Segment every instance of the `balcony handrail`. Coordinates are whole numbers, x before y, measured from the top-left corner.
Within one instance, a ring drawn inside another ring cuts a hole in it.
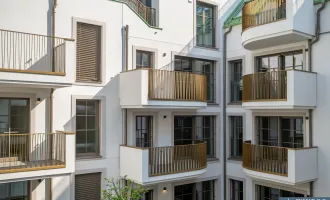
[[[138,0],[112,0],[122,2],[126,4],[143,19],[148,24],[152,27],[156,27],[156,9],[145,5],[141,2]]]
[[[247,169],[257,171],[278,175],[283,176],[288,176],[288,148],[273,146],[269,146],[252,144],[247,142],[243,142],[243,161],[242,166]]]
[[[286,19],[286,0],[252,0],[250,1],[245,3],[242,10],[242,30],[244,31],[249,28],[274,22],[281,20]]]
[[[46,133],[12,133],[4,134],[0,133],[0,174],[7,173],[30,171],[50,169],[61,168],[65,168],[66,164],[66,138],[67,132],[62,132]]]
[[[171,71],[167,70],[155,69],[149,69],[149,81],[148,98],[152,100],[163,100],[172,101],[170,100],[179,101],[196,101],[207,102],[207,92],[206,77],[207,76],[188,72]]]
[[[260,72],[255,73],[251,74],[243,75],[243,91],[242,100],[243,102],[256,101],[265,101],[270,100],[274,101],[285,100],[287,99],[287,70],[276,70],[278,71]]]
[[[186,172],[199,170],[203,169],[207,167],[207,155],[206,142],[201,140],[195,140],[195,144],[181,145],[170,146],[152,147],[136,147],[125,145],[120,145],[122,146],[130,148],[138,149],[142,151],[147,150],[149,158],[149,176],[156,176],[172,174],[177,173],[182,173]]]
[[[74,41],[74,40],[67,38],[56,37],[44,35],[23,32],[1,29],[0,30],[0,71],[9,72],[18,72],[47,74],[58,75],[65,75],[65,70],[66,42],[69,41]]]

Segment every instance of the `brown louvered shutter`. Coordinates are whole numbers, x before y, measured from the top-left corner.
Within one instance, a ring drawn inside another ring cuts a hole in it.
[[[101,61],[100,63],[101,57],[101,28],[100,26],[83,23],[77,23],[77,45],[76,56],[77,60],[76,73],[76,80],[84,82],[101,82]]]
[[[89,173],[91,174],[86,174],[76,175],[75,178],[75,200],[100,200],[101,198],[101,173]]]

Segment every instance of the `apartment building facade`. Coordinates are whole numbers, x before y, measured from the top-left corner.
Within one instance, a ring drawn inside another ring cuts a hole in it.
[[[121,0],[57,0],[53,1],[37,0],[29,1],[1,1],[0,12],[0,89],[1,119],[0,199],[64,200],[101,199],[101,189],[107,187],[104,178],[126,178],[149,189],[144,198],[164,200],[276,199],[280,196],[326,196],[330,178],[327,171],[327,145],[322,132],[326,126],[327,98],[325,94],[327,71],[324,66],[326,47],[330,40],[326,34],[330,29],[324,18],[330,13],[328,5],[318,12],[322,2],[284,0],[280,1],[199,0]],[[320,11],[320,31],[315,30],[316,15]],[[315,38],[320,39],[314,44],[309,43]]]

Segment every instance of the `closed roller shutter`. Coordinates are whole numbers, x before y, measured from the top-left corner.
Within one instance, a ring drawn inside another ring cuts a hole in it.
[[[75,200],[100,200],[101,198],[101,173],[91,173],[89,174],[76,175],[75,177]]]
[[[76,73],[76,80],[83,82],[101,82],[100,72],[101,46],[101,28],[100,26],[83,23],[77,23],[77,47],[76,56],[77,60]]]

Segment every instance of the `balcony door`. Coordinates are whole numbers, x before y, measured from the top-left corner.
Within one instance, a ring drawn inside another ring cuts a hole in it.
[[[30,112],[29,103],[29,99],[21,99],[1,98],[0,101],[0,145],[2,148],[0,149],[0,162],[4,162],[6,160],[1,158],[11,158],[16,159],[24,152],[16,152],[14,147],[20,146],[19,150],[20,149],[27,149],[28,145],[27,140],[21,137],[25,136],[15,136],[15,134],[25,133],[29,133],[29,118]]]
[[[291,148],[300,148],[304,147],[303,121],[303,117],[257,117],[258,129],[258,133],[259,145],[273,146],[277,146]]]
[[[153,117],[151,116],[136,116],[136,147],[146,148],[147,147],[153,147]]]

